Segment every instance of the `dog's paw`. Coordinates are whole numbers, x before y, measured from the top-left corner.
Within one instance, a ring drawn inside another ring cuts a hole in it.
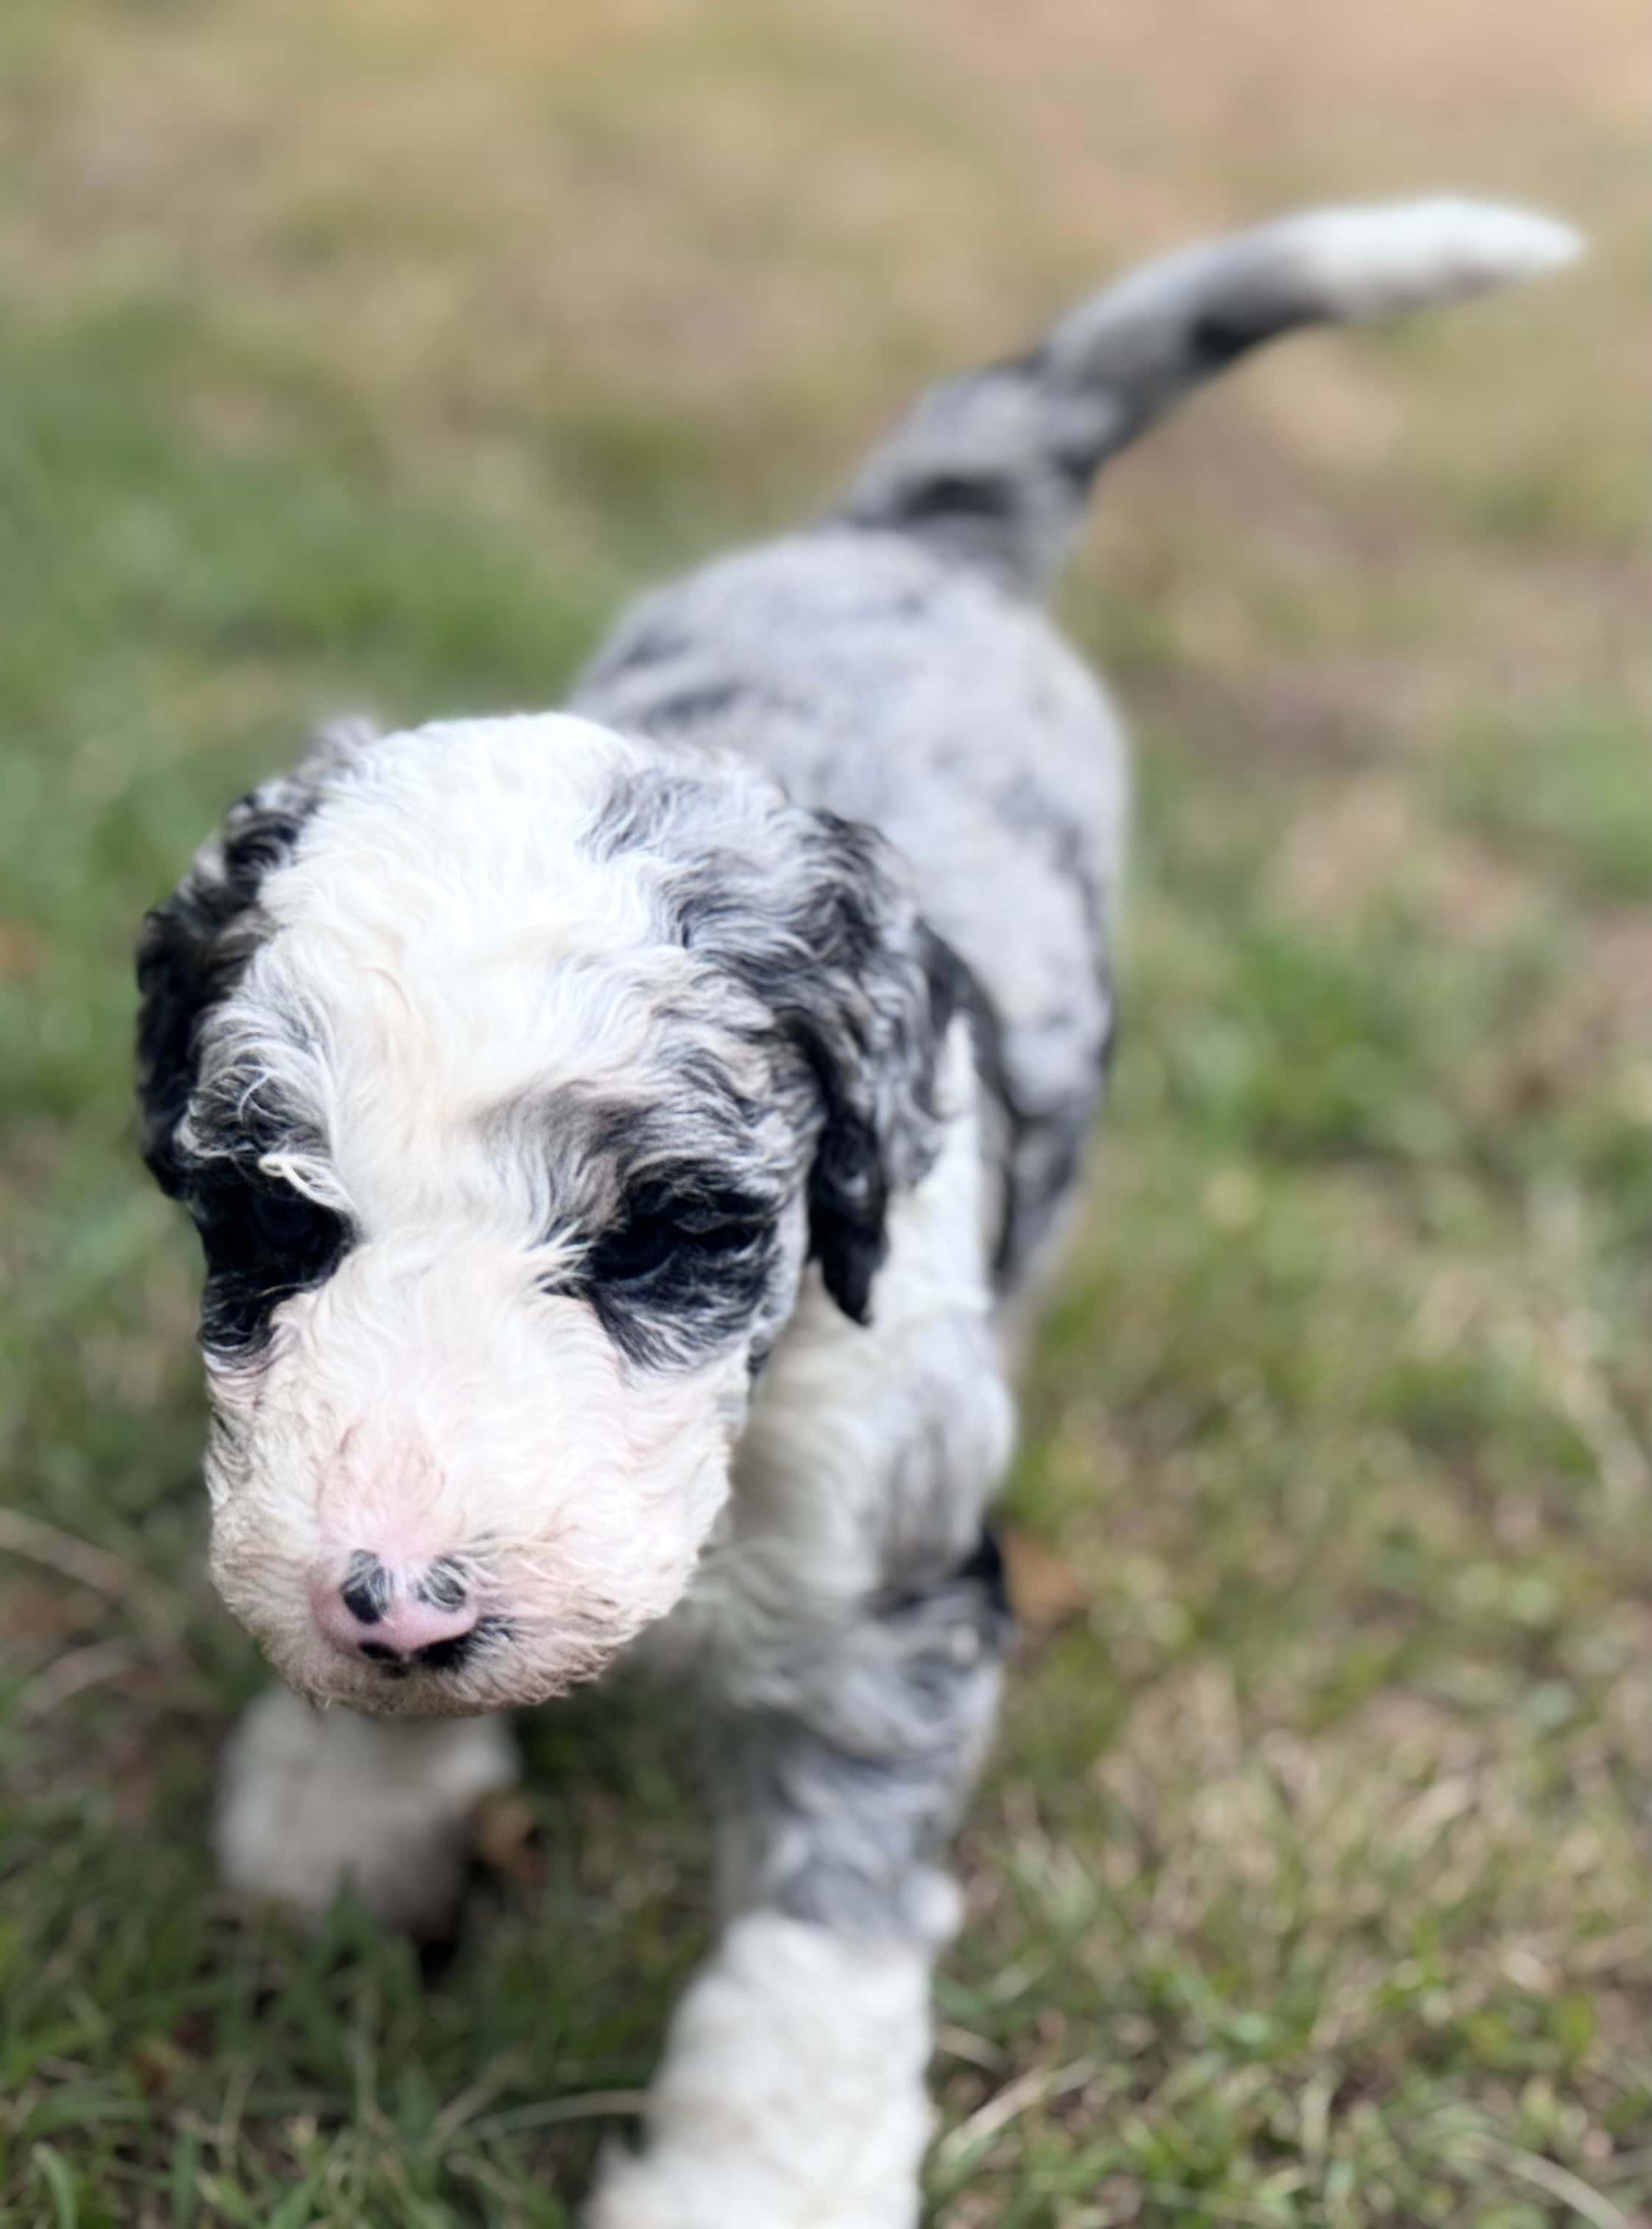
[[[639,2155],[613,2145],[603,2155],[582,2229],[914,2229],[919,2212],[918,2171],[932,2119],[922,2078],[929,2046],[928,1953],[910,1946],[848,1942],[820,1928],[766,1911],[736,1920],[679,2004],[648,2109],[648,2144]]]
[[[849,2195],[800,2192],[787,2180],[787,2187],[762,2174],[752,2177],[746,2160],[718,2153],[715,2145],[704,2149],[667,2142],[640,2156],[612,2145],[601,2156],[595,2186],[581,2218],[581,2229],[916,2229],[920,2207],[916,2185],[908,2172],[898,2174],[897,2186],[878,2194],[864,2190]]]
[[[367,1718],[342,1709],[319,1712],[282,1687],[263,1694],[247,1712],[227,1748],[222,1766],[215,1845],[226,1884],[243,1893],[275,1900],[312,1919],[322,1916],[346,1881],[384,1922],[424,1936],[440,1935],[459,1901],[474,1807],[485,1795],[512,1784],[518,1775],[514,1748],[503,1721],[494,1718],[422,1721]]]

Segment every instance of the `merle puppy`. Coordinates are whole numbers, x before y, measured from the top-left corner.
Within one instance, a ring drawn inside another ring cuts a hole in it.
[[[927,2129],[928,1968],[957,1917],[943,1847],[989,1733],[1007,1621],[984,1515],[1011,1445],[1004,1313],[1050,1249],[1102,1091],[1112,1023],[1109,945],[1126,793],[1122,736],[1107,699],[1038,608],[1101,465],[1173,403],[1261,341],[1466,294],[1565,260],[1573,238],[1549,220],[1469,202],[1300,215],[1152,265],[1073,312],[1034,350],[929,392],[820,524],[649,596],[623,619],[562,712],[335,735],[235,806],[143,935],[139,1094],[147,1163],[202,1235],[214,1577],[287,1683],[255,1706],[230,1750],[219,1840],[229,1879],[317,1910],[347,1875],[388,1918],[425,1924],[453,1888],[467,1809],[512,1770],[500,1710],[550,1699],[628,1654],[697,1683],[720,1831],[721,1937],[675,2014],[640,2154],[610,2152],[587,2219],[606,2229],[892,2229],[914,2222]]]

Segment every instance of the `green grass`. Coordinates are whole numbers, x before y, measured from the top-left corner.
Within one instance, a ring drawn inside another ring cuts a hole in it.
[[[1028,1370],[1010,1516],[1061,1558],[1080,1612],[1025,1643],[993,1763],[960,1848],[972,1920],[941,1975],[932,2198],[940,2229],[1535,2229],[1652,2219],[1644,1796],[1649,821],[1633,527],[1613,469],[1641,441],[1616,112],[1559,76],[1551,154],[1589,192],[1607,277],[1388,344],[1303,349],[1170,435],[1118,475],[1099,562],[1069,593],[1074,626],[1120,676],[1141,732],[1137,841],[1112,1116],[1070,1264]],[[128,1108],[129,951],[142,909],[168,886],[226,800],[323,712],[366,703],[395,716],[550,702],[630,586],[772,520],[783,519],[922,366],[1025,314],[1028,229],[1064,285],[1098,260],[1147,152],[1089,153],[1061,124],[1066,83],[1096,83],[1089,34],[1058,11],[1006,45],[929,13],[898,33],[847,0],[773,30],[732,0],[663,29],[640,3],[614,29],[531,34],[508,10],[297,14],[170,2],[18,10],[7,31],[19,189],[0,217],[0,2225],[53,2229],[453,2229],[567,2222],[595,2147],[647,2078],[662,2019],[704,1940],[704,1834],[659,1706],[624,1693],[537,1714],[526,1798],[543,1845],[485,1872],[451,1963],[433,1970],[344,1904],[313,1941],[232,1908],[205,1853],[215,1755],[261,1670],[202,1571],[188,1236],[136,1168]],[[1312,87],[1276,156],[1300,193],[1340,182]],[[1237,50],[1133,58],[1172,117],[1184,84],[1216,85]],[[1417,166],[1454,170],[1455,118],[1385,112]],[[663,144],[672,117],[716,115],[718,129]],[[1221,132],[1204,112],[1201,175],[1219,175]],[[456,322],[427,314],[431,283],[453,287]]]

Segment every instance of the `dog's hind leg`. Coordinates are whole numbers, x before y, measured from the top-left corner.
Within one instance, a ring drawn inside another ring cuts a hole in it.
[[[321,1712],[278,1686],[260,1695],[247,1711],[228,1744],[222,1764],[215,1838],[221,1872],[230,1886],[318,1918],[347,1881],[377,1917],[418,1935],[440,1935],[450,1918],[460,1892],[472,1813],[483,1795],[511,1784],[517,1776],[514,1747],[504,1721],[497,1717],[432,1720],[367,1717],[340,1707]]]
[[[988,1738],[1010,1627],[991,1541],[964,1565],[921,1590],[883,1600],[852,1624],[768,1673],[762,1699],[723,1712],[714,1727],[723,1930],[676,2010],[648,2108],[646,2151],[608,2154],[587,2218],[588,2229],[908,2229],[918,2219],[920,2167],[931,2123],[923,2077],[930,2047],[929,1981],[933,1956],[955,1928],[959,1894],[942,1867],[945,1846]]]

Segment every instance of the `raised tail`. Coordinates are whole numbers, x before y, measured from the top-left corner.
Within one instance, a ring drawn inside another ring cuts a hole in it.
[[[1171,407],[1253,347],[1303,325],[1366,322],[1522,279],[1571,260],[1582,247],[1578,234],[1552,218],[1491,202],[1437,198],[1302,212],[1174,254],[1133,272],[1071,312],[1027,355],[952,379],[929,390],[866,462],[834,516],[853,524],[903,532],[1029,591],[1043,586],[1074,538],[1098,468]]]

